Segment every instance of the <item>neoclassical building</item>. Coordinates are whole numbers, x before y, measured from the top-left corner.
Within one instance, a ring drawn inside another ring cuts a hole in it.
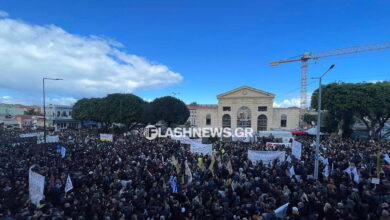
[[[299,127],[299,114],[300,110],[298,107],[280,108],[274,108],[273,105],[274,94],[247,86],[243,86],[221,94],[217,96],[218,101],[218,105],[192,105],[188,106],[190,113],[189,121],[190,125],[198,127],[229,127],[233,129],[240,127],[243,128],[251,127],[254,131],[275,130],[291,130]]]

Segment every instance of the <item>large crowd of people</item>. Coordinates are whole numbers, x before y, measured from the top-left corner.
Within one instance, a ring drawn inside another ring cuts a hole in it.
[[[321,142],[321,157],[319,177],[316,181],[313,177],[315,156],[312,144],[313,138],[304,136],[294,138],[302,143],[302,157],[298,159],[291,155],[291,149],[285,146],[273,150],[285,150],[291,160],[275,161],[271,164],[254,163],[248,159],[248,149],[259,150],[272,150],[267,148],[264,141],[253,143],[231,142],[217,142],[213,144],[213,156],[194,154],[187,145],[165,138],[148,140],[139,135],[115,136],[114,141],[99,141],[98,131],[84,130],[66,130],[59,132],[61,142],[53,144],[37,144],[36,138],[19,138],[21,132],[4,131],[0,136],[0,219],[130,219],[134,220],[195,219],[247,219],[328,219],[390,219],[390,200],[389,187],[390,169],[386,164],[377,166],[377,153],[386,154],[390,143],[362,140],[323,138]],[[34,171],[45,177],[44,197],[37,206],[31,202],[29,196],[29,168],[34,165]],[[66,193],[64,189],[68,174],[72,180],[73,189]],[[56,149],[58,143],[66,149],[66,156],[62,158]],[[357,168],[358,176],[344,171],[352,165]],[[286,204],[287,208],[283,217],[274,211]],[[379,183],[371,180],[379,176]],[[294,166],[294,176],[290,173]],[[324,172],[327,164],[328,174]]]

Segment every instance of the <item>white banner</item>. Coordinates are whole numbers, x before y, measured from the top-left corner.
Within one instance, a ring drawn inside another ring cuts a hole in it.
[[[32,203],[36,205],[39,205],[40,200],[42,200],[44,196],[43,197],[44,191],[44,185],[45,177],[37,173],[32,171],[32,167],[30,167],[29,172],[29,197]]]
[[[203,144],[195,142],[192,142],[190,148],[190,150],[191,152],[205,155],[208,154],[208,155],[212,155],[212,145],[210,144]]]
[[[44,132],[37,132],[35,133],[31,133],[21,134],[18,136],[22,138],[35,137],[44,136]]]
[[[282,162],[283,161],[285,161],[285,151],[264,151],[248,150],[248,159],[254,162],[262,161],[263,163],[268,164],[276,159],[277,159]]]
[[[113,135],[111,134],[100,134],[100,140],[103,141],[108,141],[112,142],[113,140]]]
[[[270,142],[266,142],[266,146],[269,147],[281,147],[285,146],[283,147],[287,147],[291,148],[291,143],[280,143]]]
[[[292,155],[296,157],[296,158],[300,160],[301,159],[302,145],[301,143],[297,141],[293,141],[292,150]]]
[[[55,143],[59,142],[59,136],[57,135],[47,135],[46,138],[46,143]],[[37,136],[37,144],[40,144],[44,143],[44,136]]]
[[[252,132],[245,132],[242,130],[243,131],[237,130],[237,136],[234,131],[232,135],[232,141],[234,142],[241,141],[239,142],[244,142],[248,143],[249,142],[254,141],[254,133]]]

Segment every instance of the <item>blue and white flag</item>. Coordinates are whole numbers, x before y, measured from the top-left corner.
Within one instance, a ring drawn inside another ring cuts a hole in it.
[[[56,151],[59,155],[61,152],[61,145],[56,145]]]
[[[68,175],[65,187],[65,193],[66,193],[71,190],[73,189],[73,185],[70,177],[69,174]]]
[[[177,187],[176,181],[174,176],[170,176],[170,180],[169,181],[171,184],[171,186],[173,193],[177,193],[178,192]]]
[[[62,145],[61,147],[61,151],[60,154],[61,152],[61,157],[64,158],[66,154],[66,147],[65,149]]]
[[[274,210],[274,212],[276,217],[279,218],[284,219],[286,216],[286,214],[289,203],[287,203]]]
[[[329,167],[330,166],[326,165],[323,172],[323,174],[327,179],[329,176]]]
[[[389,165],[390,163],[390,158],[388,154],[384,154],[384,159]]]
[[[354,179],[352,179],[356,182],[354,183],[359,183],[359,175],[356,167],[355,166],[352,170],[352,174],[354,174]]]
[[[290,170],[289,168],[290,176],[291,177],[295,175],[295,171],[293,166],[291,166]]]

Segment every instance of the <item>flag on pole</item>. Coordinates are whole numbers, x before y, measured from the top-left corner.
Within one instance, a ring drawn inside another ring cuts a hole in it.
[[[171,186],[173,193],[177,193],[178,191],[177,190],[177,186],[176,181],[174,176],[170,176],[170,180],[169,181],[171,184]]]
[[[274,212],[276,217],[279,218],[284,219],[286,216],[286,214],[289,203],[287,203],[274,210]]]
[[[352,172],[354,176],[354,180],[357,184],[359,181],[359,175],[356,167],[355,166],[353,170],[352,168]]]
[[[56,151],[59,155],[61,152],[61,145],[56,145]]]
[[[388,154],[384,154],[384,159],[389,165],[390,163],[390,158]]]
[[[230,175],[234,174],[233,173],[233,170],[232,165],[230,159],[229,159],[227,163],[227,169]]]
[[[334,169],[334,163],[332,162],[331,174],[333,175]]]
[[[326,165],[323,172],[323,174],[327,179],[329,176],[329,167],[330,166]]]
[[[73,189],[73,185],[69,174],[68,175],[65,187],[65,193],[66,193],[71,190]]]
[[[62,145],[61,148],[61,157],[64,158],[66,154],[66,147],[65,149]]]
[[[181,173],[180,172],[180,167],[179,163],[175,157],[176,156],[172,156],[171,160],[173,165],[175,166],[177,174]]]
[[[294,176],[295,175],[295,171],[293,166],[291,166],[290,171],[290,177]]]
[[[291,160],[290,154],[286,159],[287,162],[290,163],[291,163],[292,159]]]
[[[350,167],[346,168],[344,171],[345,173],[346,171],[347,175],[348,173],[351,179],[351,171]]]
[[[212,173],[214,176],[214,169],[215,157],[213,156],[215,156],[213,153],[211,160],[211,162],[208,168]]]
[[[192,173],[189,167],[187,160],[185,162],[185,175],[189,176],[188,177],[188,183],[191,183],[192,181],[192,177],[193,179],[192,174]]]

